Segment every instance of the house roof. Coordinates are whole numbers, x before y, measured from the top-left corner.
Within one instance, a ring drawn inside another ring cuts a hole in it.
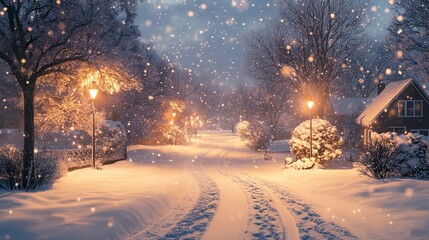
[[[368,98],[353,98],[335,97],[331,97],[331,102],[333,109],[334,114],[339,115],[350,115],[357,114],[363,110],[367,106],[368,106],[372,99]]]
[[[360,115],[356,120],[356,122],[364,126],[368,126],[372,124],[372,123],[384,109],[386,109],[393,100],[410,84],[415,81],[412,79],[409,79],[390,83],[386,87],[372,102]],[[418,83],[415,83],[416,87],[420,89],[425,96],[427,94],[423,91]]]

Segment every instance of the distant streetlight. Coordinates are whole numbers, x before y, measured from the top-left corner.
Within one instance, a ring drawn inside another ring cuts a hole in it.
[[[90,97],[92,101],[92,111],[93,109],[92,115],[93,119],[92,120],[92,156],[93,168],[96,169],[95,162],[95,99],[97,95],[98,91],[98,90],[96,87],[95,81],[94,83],[93,81],[91,88],[89,89]]]
[[[310,111],[310,160],[312,157],[312,109],[314,105],[314,101],[309,101],[308,100],[307,105]]]

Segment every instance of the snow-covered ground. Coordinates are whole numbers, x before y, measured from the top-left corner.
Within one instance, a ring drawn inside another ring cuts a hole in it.
[[[201,134],[190,144],[179,146],[130,146],[129,151],[130,160],[104,166],[102,170],[84,169],[68,173],[50,188],[34,193],[10,192],[0,192],[0,239],[157,239],[161,238],[244,239],[426,239],[429,234],[429,181],[406,179],[374,180],[360,175],[357,169],[340,167],[320,170],[287,170],[283,168],[285,152],[272,153],[273,160],[263,160],[263,153],[256,153],[247,149],[239,138],[228,133],[207,132]]]

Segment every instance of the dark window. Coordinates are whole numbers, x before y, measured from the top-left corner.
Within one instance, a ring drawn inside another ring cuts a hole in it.
[[[429,130],[420,130],[419,133],[420,134],[425,136],[429,136]]]
[[[399,101],[398,104],[398,116],[400,117],[404,117],[405,115],[405,101]]]
[[[412,129],[411,132],[413,133],[417,133],[425,136],[429,136],[429,129]]]
[[[416,101],[415,104],[415,116],[420,116],[420,118],[423,114],[422,115],[423,111],[422,112],[423,108],[422,101]]]
[[[414,106],[414,101],[406,101],[407,116],[414,116],[414,112],[415,108],[414,109],[415,104]]]
[[[422,117],[423,115],[423,102],[420,100],[402,100],[398,101],[398,116],[401,117]]]
[[[396,132],[398,134],[405,134],[406,128],[404,127],[398,126],[394,126],[396,127],[390,127],[388,128],[390,132]]]

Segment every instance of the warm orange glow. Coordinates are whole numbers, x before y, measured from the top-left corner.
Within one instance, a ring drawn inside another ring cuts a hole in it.
[[[307,101],[307,105],[309,109],[312,109],[314,105],[314,101]]]
[[[89,90],[90,96],[92,100],[95,100],[96,97],[98,92],[98,89],[92,88],[90,89]]]

